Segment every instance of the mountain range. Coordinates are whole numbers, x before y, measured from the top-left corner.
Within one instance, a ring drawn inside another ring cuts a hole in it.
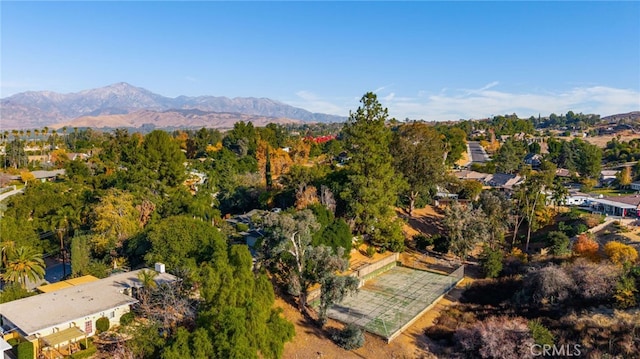
[[[22,129],[48,127],[55,128],[64,127],[92,127],[96,128],[135,127],[150,125],[157,127],[197,127],[230,128],[236,121],[252,121],[256,125],[264,125],[270,122],[279,123],[304,122],[344,122],[346,117],[312,112],[266,98],[233,98],[210,96],[199,96],[195,97],[181,96],[173,98],[163,96],[142,88],[122,82],[104,87],[66,94],[47,91],[31,91],[17,94],[0,100],[0,127],[4,129]]]

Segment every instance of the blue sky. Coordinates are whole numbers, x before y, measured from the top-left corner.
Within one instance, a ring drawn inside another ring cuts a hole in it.
[[[375,91],[391,115],[399,119],[452,120],[484,117],[515,112],[521,116],[573,112],[608,114],[640,110],[640,2],[228,2],[1,2],[0,98],[28,90],[48,90],[65,93],[104,86],[123,81],[169,97],[207,95],[234,97],[266,97],[313,111],[344,115],[357,108],[359,99],[366,91]]]

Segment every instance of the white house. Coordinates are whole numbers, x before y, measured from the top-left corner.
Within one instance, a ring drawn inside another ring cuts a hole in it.
[[[633,182],[630,184],[630,188],[635,191],[640,191],[640,182]]]
[[[61,289],[13,301],[0,305],[0,334],[6,339],[18,336],[34,343],[37,353],[43,347],[57,348],[80,340],[95,334],[97,320],[102,317],[107,317],[112,325],[117,325],[122,315],[130,311],[130,306],[138,301],[132,295],[132,288],[138,288],[142,286],[137,274],[142,270],[137,270],[113,275],[107,278],[74,285],[66,286]],[[155,281],[159,284],[168,283],[176,281],[176,277],[170,274],[162,272],[155,277]]]

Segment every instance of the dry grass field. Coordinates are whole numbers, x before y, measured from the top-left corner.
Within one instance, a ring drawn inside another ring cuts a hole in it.
[[[640,134],[634,132],[629,130],[615,134],[592,137],[587,137],[583,138],[585,141],[598,146],[602,148],[606,147],[607,142],[611,141],[614,138],[620,136],[619,140],[626,142],[635,139],[640,139]]]

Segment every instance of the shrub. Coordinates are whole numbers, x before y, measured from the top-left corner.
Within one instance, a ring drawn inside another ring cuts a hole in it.
[[[615,241],[613,241],[606,244],[604,248],[605,253],[614,264],[621,265],[628,263],[633,264],[637,260],[638,256],[637,250],[631,246]]]
[[[33,359],[35,356],[35,351],[33,343],[32,343],[28,341],[25,341],[17,345],[16,349],[17,353],[17,358],[20,359]]]
[[[575,297],[593,304],[599,302],[611,300],[615,290],[617,281],[621,271],[616,267],[611,265],[593,263],[583,258],[581,258],[565,268],[566,271],[573,280],[576,286]]]
[[[553,255],[563,255],[569,252],[569,249],[568,249],[570,241],[568,237],[565,233],[558,231],[553,231],[548,233],[547,238],[547,245],[549,246],[550,250]]]
[[[80,345],[82,350],[69,356],[68,358],[73,359],[83,359],[92,357],[97,351],[97,350],[96,346],[95,346],[92,341],[92,337],[87,340],[87,344],[85,347],[85,341],[80,341]]]
[[[346,350],[351,350],[359,348],[363,346],[365,342],[365,338],[362,330],[356,326],[352,324],[348,324],[344,329],[334,334],[332,338],[337,345]]]
[[[532,300],[534,304],[558,303],[562,302],[568,298],[575,288],[575,284],[572,278],[561,268],[553,264],[542,268],[533,269],[528,273],[524,280],[523,291],[527,298]]]
[[[616,291],[614,297],[616,301],[616,305],[621,308],[628,308],[633,307],[637,305],[636,295],[638,292],[634,278],[630,276],[623,276],[617,284],[616,287]]]
[[[590,214],[585,216],[583,220],[588,228],[592,228],[604,222],[604,216],[595,214]]]
[[[494,250],[487,246],[485,246],[482,253],[481,258],[481,262],[484,274],[488,278],[493,278],[498,277],[503,267],[503,253],[499,250]]]
[[[594,240],[590,238],[585,234],[580,234],[577,239],[573,246],[573,251],[576,255],[587,258],[595,262],[599,261],[600,257],[598,253],[599,248],[599,244]]]
[[[574,232],[577,234],[581,234],[587,232],[589,228],[585,224],[581,223],[580,223],[574,226]]]
[[[437,238],[434,238],[434,251],[444,254],[448,253],[449,252],[450,244],[451,244],[449,238],[441,236]]]
[[[367,246],[367,247],[365,252],[368,257],[373,257],[376,251],[375,247],[371,245]]]
[[[534,343],[525,319],[518,317],[511,318],[504,316],[500,317],[491,317],[483,321],[477,322],[469,328],[458,329],[454,337],[459,347],[471,357],[502,359],[521,358],[533,358],[533,354],[530,349]]]
[[[240,232],[245,232],[249,230],[249,226],[247,224],[243,223],[237,223],[236,226],[237,231]]]
[[[416,249],[424,251],[429,246],[433,245],[433,238],[421,233],[414,236],[413,239],[415,243]]]
[[[549,330],[549,329],[544,326],[539,319],[535,319],[528,322],[528,327],[535,343],[541,345],[554,345],[554,338],[553,334]]]
[[[127,312],[120,317],[120,325],[125,326],[129,325],[130,324],[134,321],[135,317],[135,315],[131,312]]]
[[[96,330],[99,332],[105,332],[109,330],[110,324],[109,319],[105,317],[102,317],[96,320]]]

